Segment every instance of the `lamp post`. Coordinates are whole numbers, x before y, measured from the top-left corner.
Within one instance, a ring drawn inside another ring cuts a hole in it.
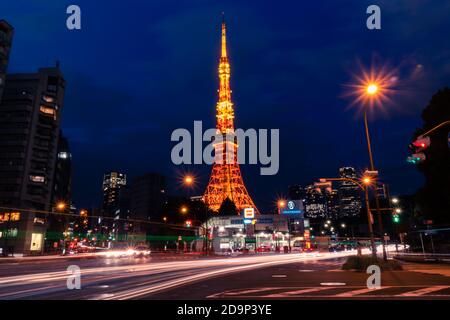
[[[205,220],[204,235],[205,239],[204,240],[205,254],[207,257],[209,252],[208,239],[208,207],[204,199],[203,198],[203,202],[205,207]],[[192,175],[185,175],[183,179],[183,183],[186,187],[191,188],[195,185],[195,177]]]
[[[367,115],[367,108],[364,108],[364,120],[365,132],[366,138],[371,171],[375,171],[375,167],[373,157],[370,134],[369,129]],[[377,186],[375,182],[374,187],[374,191],[375,201],[378,219],[378,224],[380,237],[384,236],[383,235],[383,226],[378,194]],[[376,82],[372,82],[367,84],[366,91],[369,100],[373,101],[380,92],[381,88]],[[386,262],[387,256],[384,241],[382,241],[383,258]],[[366,193],[368,192],[366,189]]]
[[[67,217],[64,217],[63,219],[64,223],[64,227],[63,238],[64,236],[63,243],[62,253],[63,255],[66,253],[67,237]],[[56,211],[62,213],[60,212],[64,212],[67,206],[65,202],[61,201],[55,203],[54,207],[52,207],[52,213],[54,213]]]
[[[290,223],[290,219],[291,218],[287,217],[288,236],[288,246],[289,254],[291,251],[291,232]],[[277,202],[278,214],[281,214],[281,210],[286,207],[286,200],[282,199],[279,199]]]
[[[326,178],[322,180],[329,181],[348,181],[352,182],[358,186],[365,194],[365,201],[367,213],[368,227],[369,234],[372,251],[372,256],[376,259],[376,249],[372,224],[373,224],[373,218],[371,212],[369,200],[368,191],[369,187],[373,184],[373,179],[370,175],[366,175],[359,180],[351,178]],[[321,233],[323,234],[326,232],[322,231]]]

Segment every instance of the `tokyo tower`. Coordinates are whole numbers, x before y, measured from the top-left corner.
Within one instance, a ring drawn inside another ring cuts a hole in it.
[[[222,135],[223,139],[214,144],[215,158],[210,179],[204,195],[205,202],[211,210],[218,211],[223,201],[228,198],[233,201],[239,212],[245,208],[254,208],[255,212],[259,213],[245,187],[237,160],[237,152],[238,146],[234,126],[234,111],[233,104],[231,100],[230,77],[230,66],[227,54],[226,37],[226,27],[224,19],[222,23],[221,46],[221,56],[218,70],[219,78],[218,102],[216,107],[217,133]]]

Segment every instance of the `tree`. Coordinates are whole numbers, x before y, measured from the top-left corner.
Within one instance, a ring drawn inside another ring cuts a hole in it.
[[[219,215],[224,216],[238,215],[238,211],[235,204],[232,200],[227,197],[222,203],[219,209]]]
[[[425,184],[416,194],[416,211],[424,218],[433,220],[435,224],[446,224],[450,223],[450,149],[448,145],[448,135],[450,127],[446,126],[430,134],[431,144],[424,152],[427,159],[418,164],[418,170],[424,174],[425,180]],[[422,113],[423,125],[421,129],[416,130],[414,137],[415,138],[445,121],[450,120],[450,89],[447,87],[438,91],[433,97]]]

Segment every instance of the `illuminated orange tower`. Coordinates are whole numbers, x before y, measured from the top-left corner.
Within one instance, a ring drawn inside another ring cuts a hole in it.
[[[234,202],[238,210],[251,207],[258,211],[247,191],[244,184],[237,159],[237,154],[238,144],[235,136],[234,121],[234,113],[233,104],[231,100],[230,77],[230,66],[227,55],[226,36],[226,26],[224,20],[222,24],[221,49],[221,56],[218,70],[220,83],[218,93],[219,97],[216,108],[217,128],[218,133],[222,135],[223,139],[214,144],[215,158],[210,179],[204,195],[205,201],[209,208],[215,211],[218,211],[223,201],[228,198]]]

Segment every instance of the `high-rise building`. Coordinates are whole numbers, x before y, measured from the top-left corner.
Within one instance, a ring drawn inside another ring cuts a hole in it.
[[[72,208],[73,209],[71,197],[72,187],[72,156],[67,138],[63,136],[60,130],[58,145],[57,146],[56,161],[54,173],[52,197],[51,203],[58,205],[58,204],[63,203],[64,205],[64,209],[59,209],[57,213],[72,213]],[[47,233],[45,246],[45,251],[61,251],[61,245],[64,239],[64,232],[66,232],[70,224],[70,216],[62,214],[55,214],[47,216]]]
[[[53,199],[53,203],[63,202],[69,207],[71,203],[72,162],[72,156],[69,145],[68,139],[62,135],[61,131],[57,147],[57,156],[55,170],[55,174],[53,186],[53,193],[52,195]]]
[[[216,161],[213,165],[211,176],[204,195],[205,201],[209,208],[214,211],[218,211],[224,201],[227,199],[232,200],[239,212],[245,208],[252,207],[258,212],[244,184],[237,158],[237,154],[238,146],[234,126],[234,109],[231,95],[230,78],[231,74],[227,51],[226,27],[224,20],[222,23],[222,37],[221,54],[218,72],[219,72],[219,81],[218,100],[216,108],[217,129],[222,136],[222,140],[214,144],[215,157]]]
[[[314,219],[323,219],[327,218],[327,198],[325,193],[319,188],[313,185],[308,185],[305,189],[306,193],[304,207],[305,205],[305,214],[307,218]]]
[[[343,180],[345,181],[340,181],[338,190],[340,206],[340,211],[339,218],[358,217],[360,213],[362,205],[361,200],[361,191],[359,187],[353,182]],[[339,169],[339,173],[341,178],[357,179],[356,170],[352,167],[343,167]]]
[[[332,183],[329,181],[321,180],[311,185],[307,186],[305,190],[305,213],[308,218],[315,219],[331,219],[333,220],[338,218],[340,209],[339,202],[338,191],[332,188]]]
[[[156,173],[149,173],[138,177],[133,180],[131,188],[131,202],[130,206],[131,216],[133,219],[144,220],[160,220],[166,200],[166,193],[165,178],[163,175]]]
[[[114,171],[103,175],[103,203],[102,207],[103,215],[107,217],[115,217],[116,212],[119,208],[120,200],[120,194],[122,187],[127,184],[126,174]]]
[[[12,42],[13,34],[13,27],[4,20],[0,20],[0,102],[1,100],[3,91],[5,84],[6,73],[7,69]]]
[[[10,224],[6,233],[2,238],[8,237],[6,246],[16,252],[20,252],[25,254],[42,252],[46,224],[45,213],[39,213],[23,210],[28,209],[46,211],[53,211],[52,195],[54,184],[61,111],[63,107],[63,100],[65,88],[65,81],[58,66],[53,68],[42,68],[36,73],[7,75],[2,100],[0,106],[0,206],[17,208],[17,220]]]
[[[337,189],[331,189],[329,193],[328,191],[327,198],[327,217],[330,219],[335,220],[339,218],[340,209],[339,194]]]

